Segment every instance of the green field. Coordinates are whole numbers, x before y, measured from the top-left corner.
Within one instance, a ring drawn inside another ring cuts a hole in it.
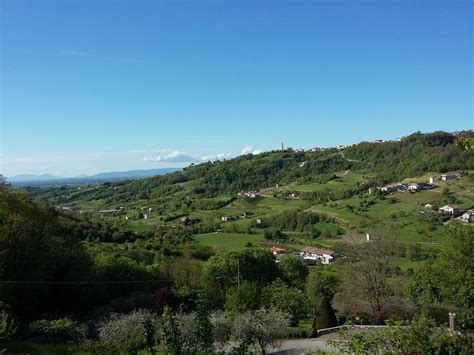
[[[249,242],[255,245],[264,240],[263,235],[253,234],[224,233],[221,232],[217,233],[213,233],[201,234],[194,237],[197,242],[203,245],[214,247],[217,249],[225,250],[236,249],[241,249],[245,247]]]

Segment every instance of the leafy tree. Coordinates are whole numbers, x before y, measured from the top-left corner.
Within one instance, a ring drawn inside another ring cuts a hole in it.
[[[225,302],[227,290],[232,287],[237,286],[239,282],[244,281],[265,285],[275,280],[278,275],[278,269],[273,254],[268,250],[253,248],[247,248],[243,250],[226,252],[211,257],[206,265],[204,272],[204,282],[205,286],[213,295],[215,302],[221,305]]]
[[[261,308],[261,295],[262,291],[261,286],[254,282],[243,281],[239,286],[235,286],[228,289],[226,294],[225,309],[228,313],[235,314],[242,313],[251,310],[255,310]]]
[[[295,287],[301,290],[304,289],[309,272],[308,268],[305,263],[298,258],[293,256],[285,256],[281,258],[278,264],[278,268],[280,272],[280,278],[287,283],[290,287]]]
[[[306,289],[306,293],[311,306],[315,306],[321,297],[324,297],[330,301],[332,300],[336,292],[339,281],[336,276],[327,274],[322,272],[316,272],[310,274],[307,282]]]
[[[459,315],[459,320],[461,325],[466,328],[474,327],[474,261],[472,257],[474,254],[474,240],[471,226],[453,226],[450,231],[441,249],[441,254],[434,265],[435,273],[433,276],[439,280],[442,301],[452,306]]]
[[[300,290],[290,287],[280,280],[277,280],[265,288],[263,292],[262,303],[267,307],[281,311],[289,315],[289,321],[292,326],[296,326],[300,320],[307,316],[308,312],[308,304],[304,293]]]
[[[103,322],[99,329],[99,339],[106,344],[110,344],[131,353],[135,353],[150,346],[151,344],[156,345],[159,326],[157,317],[149,311],[143,310],[139,310],[126,314],[113,314]],[[150,327],[155,330],[150,332]]]
[[[283,312],[269,309],[260,309],[262,310],[250,311],[238,315],[234,321],[234,334],[236,338],[240,340],[240,344],[236,350],[240,353],[247,353],[248,347],[254,344],[258,345],[261,353],[264,354],[269,346],[275,346],[279,345],[282,339],[286,336],[289,323],[287,315]]]

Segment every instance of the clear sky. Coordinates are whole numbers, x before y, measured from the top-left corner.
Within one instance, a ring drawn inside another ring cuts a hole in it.
[[[374,0],[276,1],[182,1],[1,0],[1,160],[0,173],[10,176],[22,173],[51,173],[67,176],[115,170],[180,166],[196,161],[233,156],[245,152],[276,149],[282,142],[293,147],[333,146],[367,140],[395,138],[416,131],[473,129],[473,1]]]

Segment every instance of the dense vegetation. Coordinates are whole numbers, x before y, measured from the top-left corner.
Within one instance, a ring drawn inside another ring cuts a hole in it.
[[[15,342],[39,336],[51,344],[70,344],[70,352],[110,353],[160,350],[169,353],[249,352],[252,348],[263,352],[284,337],[317,336],[320,329],[342,324],[394,324],[386,331],[369,338],[365,335],[347,336],[342,349],[349,352],[378,351],[381,345],[396,352],[422,352],[449,348],[452,354],[464,350],[470,339],[444,336],[432,341],[437,326],[445,327],[448,312],[456,312],[460,331],[474,328],[474,227],[422,208],[423,203],[456,203],[464,210],[474,207],[473,190],[474,151],[460,150],[452,133],[436,132],[432,134],[415,133],[399,142],[361,143],[340,151],[333,149],[317,152],[280,151],[239,157],[228,161],[200,164],[169,175],[141,180],[78,187],[14,190],[1,180],[0,188],[0,339],[10,351],[15,351]],[[380,191],[368,194],[368,189],[405,178],[426,179],[425,174],[439,174],[447,171],[459,171],[461,177],[454,182],[444,182],[430,192],[385,194]],[[307,266],[297,255],[306,246],[334,249],[342,255],[334,264]],[[424,337],[424,344],[416,343],[404,330],[406,325]],[[253,199],[236,195],[240,190],[259,190],[261,195]],[[272,246],[284,247],[286,255],[277,258],[269,251]],[[400,350],[398,339],[407,339],[407,347]],[[365,233],[377,236],[367,243]]]

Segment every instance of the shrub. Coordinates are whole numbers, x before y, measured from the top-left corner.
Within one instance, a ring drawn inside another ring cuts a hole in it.
[[[101,326],[99,330],[99,337],[101,341],[112,344],[128,352],[134,352],[149,347],[149,340],[146,335],[151,333],[149,328],[150,324],[154,329],[153,334],[155,345],[158,341],[157,330],[159,327],[158,317],[150,311],[144,310],[138,310],[125,315],[119,314],[112,314]]]
[[[50,341],[55,342],[63,342],[77,337],[79,332],[77,322],[74,321],[68,318],[60,318],[62,319],[50,320],[41,320],[35,321],[29,324],[29,331],[35,334],[43,334],[47,335]]]

